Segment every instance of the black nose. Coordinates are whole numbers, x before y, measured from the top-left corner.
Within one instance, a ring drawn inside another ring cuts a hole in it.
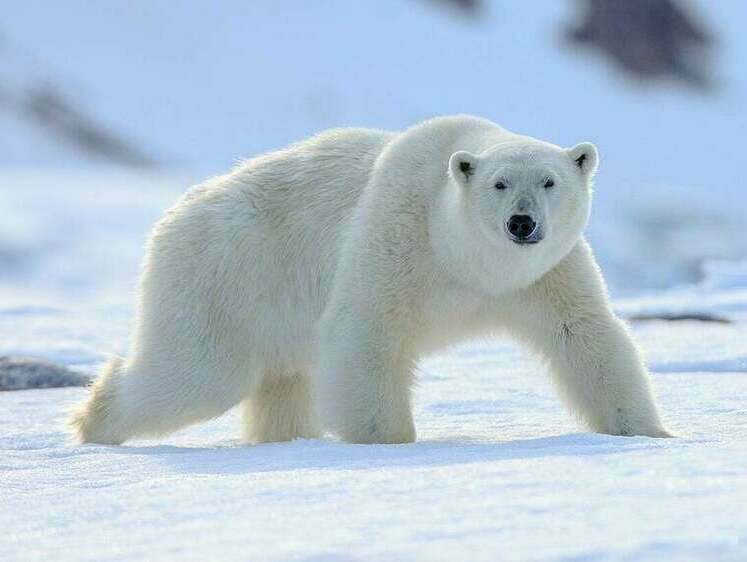
[[[537,223],[528,215],[512,215],[507,223],[507,229],[510,235],[517,239],[522,240],[528,238],[534,231]]]

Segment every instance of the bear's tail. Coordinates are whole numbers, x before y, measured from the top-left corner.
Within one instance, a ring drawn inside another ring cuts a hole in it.
[[[122,434],[121,421],[121,414],[115,410],[115,404],[118,395],[124,368],[124,360],[119,357],[113,357],[103,368],[100,374],[91,385],[89,394],[85,401],[75,409],[68,423],[77,441],[81,443],[119,444],[126,440],[126,436]]]

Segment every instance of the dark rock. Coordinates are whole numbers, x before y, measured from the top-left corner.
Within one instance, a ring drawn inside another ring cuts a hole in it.
[[[89,382],[91,377],[40,358],[17,356],[0,356],[0,391],[77,386],[86,386]]]
[[[568,36],[572,42],[593,48],[604,54],[620,68],[642,80],[671,77],[676,78],[693,87],[703,90],[709,89],[712,85],[710,66],[713,38],[695,13],[674,0],[583,0],[584,14],[579,25],[569,31]]]
[[[687,313],[668,313],[632,315],[628,319],[633,322],[648,321],[695,321],[716,323],[731,324],[731,320],[725,317],[702,312],[691,312]]]

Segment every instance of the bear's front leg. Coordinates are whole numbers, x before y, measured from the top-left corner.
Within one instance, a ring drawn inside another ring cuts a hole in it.
[[[642,435],[654,437],[671,437],[661,422],[650,386],[649,376],[639,352],[626,327],[612,312],[601,275],[587,244],[582,240],[560,264],[522,294],[510,307],[510,327],[527,343],[547,360],[559,391],[571,408],[592,431],[616,435]]]
[[[317,389],[319,397],[319,409],[326,427],[349,443],[413,443],[416,437],[411,408],[412,364],[405,356],[401,338],[395,338],[393,327],[385,328],[380,320],[369,311],[353,310],[342,304],[326,314],[320,325],[319,340],[319,369]]]

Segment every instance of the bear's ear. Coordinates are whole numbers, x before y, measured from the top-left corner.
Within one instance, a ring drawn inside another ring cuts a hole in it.
[[[591,178],[597,170],[599,159],[597,148],[592,143],[584,142],[585,143],[580,143],[567,150],[568,153],[573,162],[584,175]]]
[[[461,185],[466,185],[474,174],[477,166],[477,157],[470,153],[465,151],[457,151],[450,157],[449,164],[449,170],[453,178]]]

